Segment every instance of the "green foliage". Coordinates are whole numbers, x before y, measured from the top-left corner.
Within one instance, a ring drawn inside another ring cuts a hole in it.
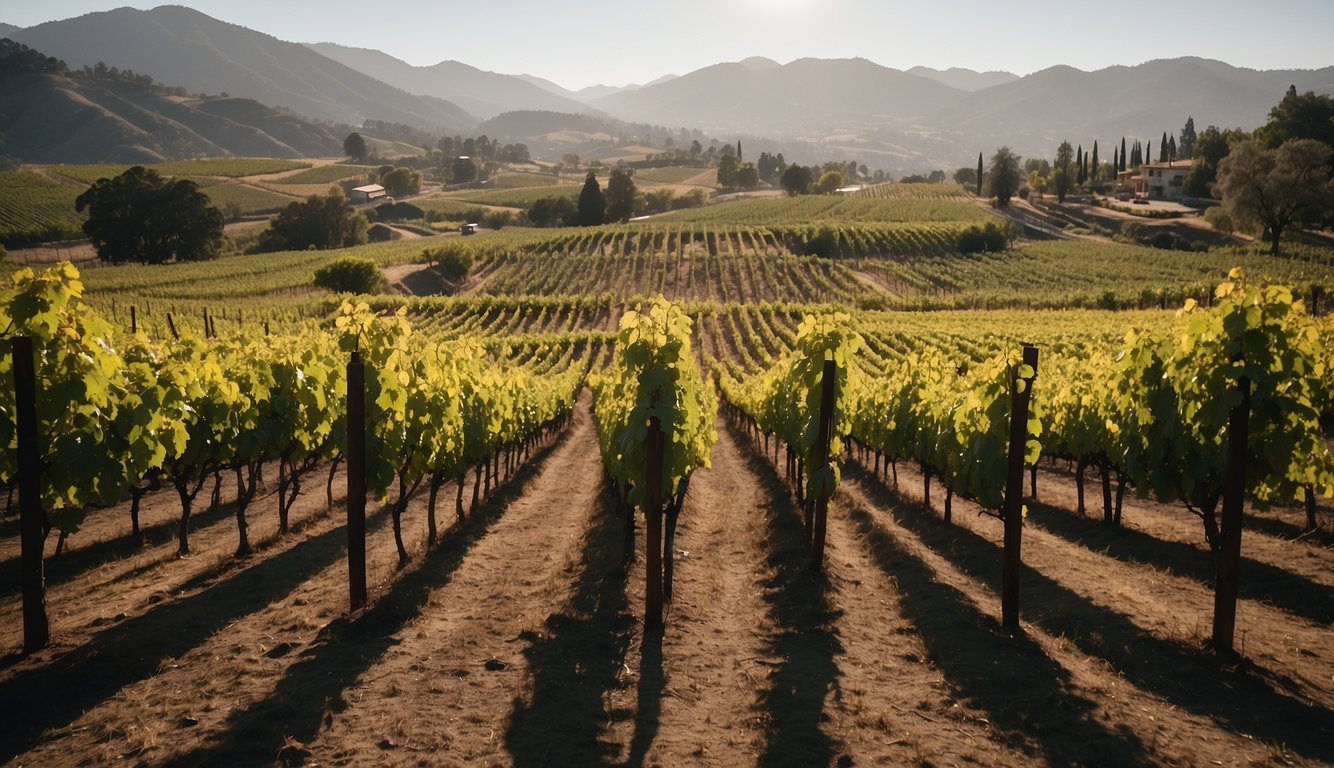
[[[1291,225],[1318,224],[1334,210],[1334,183],[1328,169],[1334,157],[1334,147],[1312,139],[1297,139],[1285,143],[1275,150],[1266,149],[1255,141],[1240,141],[1220,164],[1217,191],[1230,217],[1238,224],[1258,223],[1267,229],[1272,243],[1272,255],[1279,255],[1281,234]]]
[[[633,180],[633,170],[626,168],[616,168],[611,171],[605,196],[605,214],[608,221],[625,222],[635,215],[638,193]]]
[[[997,150],[992,159],[986,174],[986,193],[995,198],[999,205],[1003,207],[1008,205],[1010,199],[1017,192],[1021,182],[1020,165],[1020,158],[1011,151],[1006,145]]]
[[[819,180],[814,185],[811,190],[814,194],[821,195],[831,195],[846,184],[846,178],[842,172],[834,170],[826,172],[820,176]]]
[[[366,160],[369,155],[369,148],[364,138],[360,133],[352,132],[345,139],[343,143],[343,151],[345,155],[359,162]]]
[[[838,255],[838,236],[832,228],[826,226],[818,229],[804,243],[802,252],[806,255],[824,258],[833,258]]]
[[[340,191],[335,190],[324,196],[312,196],[306,202],[292,202],[274,219],[259,240],[258,250],[263,251],[340,248],[365,243],[368,224],[364,216],[354,210]]]
[[[386,279],[373,260],[354,257],[344,257],[317,269],[312,283],[317,287],[326,289],[337,293],[370,294],[382,291],[386,284]]]
[[[646,306],[639,306],[622,315],[616,340],[616,349],[610,370],[590,377],[599,441],[604,466],[623,491],[627,491],[630,503],[645,510],[644,484],[647,468],[646,439],[651,419],[656,419],[664,436],[662,479],[663,500],[670,498],[697,467],[709,467],[712,447],[717,437],[713,426],[718,408],[713,388],[705,383],[695,363],[690,344],[692,322],[681,306],[659,297]]]
[[[986,253],[997,253],[1007,249],[1015,233],[1006,230],[1011,226],[1004,227],[999,226],[994,222],[988,222],[982,227],[972,226],[960,233],[957,248],[962,254]]]
[[[413,169],[405,167],[397,167],[387,173],[381,174],[379,182],[390,196],[399,197],[414,194],[420,191],[422,180],[421,174]]]
[[[270,180],[271,184],[286,185],[330,184],[353,178],[364,178],[374,169],[369,166],[335,163],[306,169],[293,174]]]
[[[401,202],[385,203],[375,206],[374,213],[375,219],[380,221],[420,220],[425,218],[425,212],[420,208],[410,203]]]
[[[604,195],[594,173],[590,171],[587,175],[576,205],[576,225],[581,226],[595,226],[606,222],[606,205]]]
[[[788,167],[780,176],[780,184],[789,195],[803,195],[810,191],[813,181],[813,175],[809,167],[794,164]]]
[[[474,258],[470,249],[460,244],[450,243],[434,249],[427,249],[422,252],[422,260],[429,264],[434,264],[436,269],[443,277],[454,282],[461,282],[467,278],[473,266]]]
[[[167,181],[153,171],[136,165],[114,179],[100,179],[74,201],[77,212],[89,211],[83,227],[103,261],[114,263],[137,261],[152,264],[213,258],[219,254],[223,240],[223,215],[193,181],[186,179]]]
[[[557,227],[574,225],[577,219],[576,205],[567,197],[555,196],[541,198],[533,203],[525,213],[528,222],[537,227]]]

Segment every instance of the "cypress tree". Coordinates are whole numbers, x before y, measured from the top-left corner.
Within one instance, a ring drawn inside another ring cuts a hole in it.
[[[1092,151],[1092,166],[1090,179],[1092,182],[1096,182],[1100,171],[1099,165],[1098,145],[1096,139]]]
[[[1122,137],[1120,151],[1120,165],[1118,169],[1119,171],[1123,171],[1127,170],[1126,147],[1126,141],[1124,136]]]
[[[1160,142],[1160,147],[1159,162],[1165,162],[1169,159],[1168,148],[1168,139],[1165,131]]]
[[[977,166],[976,189],[976,194],[981,197],[982,191],[982,185],[984,173],[983,156],[981,152],[979,152]]]
[[[1168,161],[1174,161],[1177,156],[1177,148],[1175,138],[1175,136],[1170,136],[1168,140],[1167,151]]]
[[[1146,146],[1146,150],[1144,154],[1144,160],[1142,160],[1141,164],[1147,164],[1152,162],[1152,145],[1150,140]]]
[[[1119,173],[1120,165],[1120,160],[1115,143],[1113,148],[1114,154],[1112,164],[1112,171],[1114,175]]]
[[[1076,175],[1076,182],[1082,184],[1085,180],[1085,167],[1084,156],[1082,150],[1082,144],[1077,146],[1076,163],[1077,170]]]
[[[579,226],[595,226],[605,223],[605,198],[594,173],[590,171],[586,176],[586,180],[577,203],[577,220]]]
[[[741,141],[739,140],[737,141],[736,154],[738,162],[739,164],[742,160],[742,152]]]

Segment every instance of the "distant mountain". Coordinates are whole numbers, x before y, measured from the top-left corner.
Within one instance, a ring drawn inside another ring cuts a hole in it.
[[[921,66],[917,66],[907,70],[908,73],[935,80],[955,89],[967,92],[976,92],[996,85],[1000,85],[1018,80],[1019,76],[1009,72],[997,71],[977,72],[973,70],[954,67],[943,71]]]
[[[469,132],[477,121],[457,105],[441,99],[409,94],[301,46],[215,19],[181,6],[162,6],[147,12],[126,8],[37,25],[12,34],[17,41],[62,59],[75,68],[101,61],[121,69],[130,69],[199,93],[227,93],[290,109],[308,117],[360,125],[366,118],[454,132]]]
[[[1252,129],[1265,123],[1269,110],[1279,102],[1290,84],[1300,91],[1334,92],[1334,67],[1317,70],[1284,70],[1262,71],[1238,68],[1218,61],[1195,58],[1154,60],[1134,67],[1115,66],[1088,73],[1068,66],[1053,67],[1012,82],[982,90],[932,116],[928,122],[939,129],[986,141],[981,148],[1006,143],[1021,153],[1052,155],[1061,139],[1084,143],[1086,149],[1094,139],[1101,139],[1105,145],[1124,136],[1158,142],[1163,132],[1177,133],[1190,115],[1199,131],[1208,125]]]
[[[22,28],[12,25],[4,23],[0,23],[0,38],[10,37],[13,33],[21,31]]]
[[[615,86],[600,84],[586,87],[576,91],[571,91],[543,78],[526,74],[516,76],[525,81],[556,95],[583,103],[588,103],[605,96],[620,92],[637,90],[646,86],[638,84],[630,84],[622,86]],[[646,85],[654,85],[676,79],[678,75],[670,74],[656,79]]]
[[[592,105],[623,119],[649,123],[695,127],[717,131],[748,131],[767,134],[779,131],[801,131],[819,127],[850,127],[876,121],[909,119],[932,114],[959,102],[966,94],[935,81],[884,67],[864,59],[800,59],[784,65],[758,57],[739,62],[718,64],[654,85],[616,93],[591,101]]]
[[[28,162],[112,162],[135,163],[184,159],[200,156],[245,156],[295,158],[341,154],[341,140],[324,128],[278,112],[252,100],[236,98],[181,99],[133,83],[42,73],[30,73],[0,78],[0,131],[5,137],[5,152]]]
[[[570,97],[557,94],[518,77],[486,71],[455,61],[445,61],[429,67],[417,67],[377,50],[347,47],[331,43],[316,43],[305,46],[326,57],[410,93],[426,95],[449,100],[482,119],[488,119],[504,112],[518,110],[578,111],[587,109],[583,103]]]

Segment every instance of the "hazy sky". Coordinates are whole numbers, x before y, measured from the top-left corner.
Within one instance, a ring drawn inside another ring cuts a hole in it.
[[[622,85],[752,56],[766,56],[783,63],[802,57],[863,57],[898,70],[920,65],[938,68],[1003,69],[1022,75],[1060,63],[1086,70],[1191,54],[1258,69],[1317,68],[1334,65],[1334,0],[1218,0],[1136,3],[1045,0],[1014,2],[971,0],[599,0],[494,0],[465,2],[433,0],[193,0],[186,4],[211,16],[295,42],[330,42],[382,50],[415,65],[429,65],[449,58],[496,72],[536,74],[573,89],[599,83]],[[127,3],[73,0],[0,0],[0,22],[26,26],[121,6]],[[132,3],[133,7],[150,8],[160,3]]]

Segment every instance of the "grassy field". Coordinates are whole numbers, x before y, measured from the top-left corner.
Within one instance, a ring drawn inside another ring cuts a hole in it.
[[[329,185],[346,179],[363,177],[376,169],[370,166],[335,163],[311,168],[269,180],[270,183],[278,185],[301,185],[320,184]]]
[[[83,192],[83,187],[71,184],[63,184],[37,173],[26,171],[0,172],[0,242],[13,246],[55,240],[62,240],[83,237],[81,227],[85,217],[75,211],[75,199]]]

